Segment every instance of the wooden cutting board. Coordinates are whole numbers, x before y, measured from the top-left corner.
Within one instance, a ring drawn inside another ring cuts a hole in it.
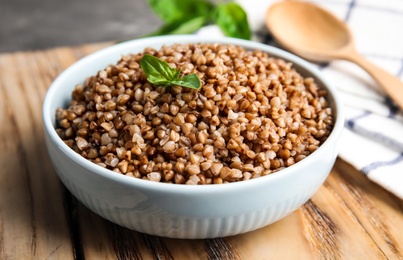
[[[162,238],[143,234],[120,227],[97,216],[76,200],[64,187],[58,179],[45,149],[41,116],[42,101],[49,86],[57,75],[78,59],[110,44],[104,43],[51,49],[43,51],[10,53],[0,54],[0,259],[271,259],[403,259],[403,201],[371,182],[345,162],[338,160],[326,182],[312,198],[298,210],[278,222],[257,231],[231,237],[201,240],[185,240]]]

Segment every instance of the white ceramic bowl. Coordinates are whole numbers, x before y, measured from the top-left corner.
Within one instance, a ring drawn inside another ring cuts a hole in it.
[[[340,101],[334,88],[324,79],[319,71],[305,61],[287,52],[260,43],[230,38],[210,38],[191,36],[169,36],[148,38],[121,43],[99,51],[82,59],[64,71],[53,83],[47,93],[43,106],[43,117],[47,148],[54,166],[60,179],[76,198],[97,214],[115,223],[133,230],[159,236],[179,238],[210,238],[234,235],[254,230],[275,222],[297,209],[313,195],[325,180],[334,164],[338,152],[337,141],[342,131],[343,123]],[[88,161],[72,150],[60,139],[55,130],[55,112],[58,107],[67,107],[75,85],[109,65],[116,63],[123,54],[141,52],[147,47],[159,48],[162,44],[184,43],[189,42],[216,42],[224,44],[235,44],[248,49],[260,49],[274,56],[292,62],[299,72],[306,76],[313,76],[320,85],[328,89],[329,94],[328,98],[335,114],[335,126],[328,139],[312,154],[305,159],[285,169],[264,177],[235,183],[200,186],[157,183],[126,176],[107,170]]]

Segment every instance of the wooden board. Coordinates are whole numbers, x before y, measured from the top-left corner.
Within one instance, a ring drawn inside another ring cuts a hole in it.
[[[345,162],[338,160],[326,182],[313,197],[302,207],[282,220],[260,230],[232,237],[202,240],[185,240],[162,238],[143,234],[120,227],[105,220],[88,210],[67,191],[58,179],[52,166],[45,148],[41,115],[42,102],[47,89],[56,76],[79,58],[108,45],[107,43],[68,47],[64,47],[42,51],[0,54],[0,259],[270,259],[403,259],[403,201],[371,182]]]

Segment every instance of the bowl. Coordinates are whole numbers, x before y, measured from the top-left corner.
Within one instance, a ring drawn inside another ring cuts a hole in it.
[[[335,89],[321,74],[317,69],[307,62],[285,51],[256,42],[222,37],[216,38],[200,37],[193,35],[180,35],[145,38],[126,42],[109,47],[94,53],[78,61],[59,75],[51,85],[46,95],[43,106],[43,117],[46,145],[52,162],[60,179],[67,188],[78,200],[95,213],[112,222],[132,230],[164,237],[194,239],[224,237],[256,230],[281,219],[297,209],[313,196],[326,179],[334,164],[338,153],[338,141],[344,125],[340,102]],[[96,73],[110,64],[116,63],[123,54],[141,52],[147,47],[157,48],[176,43],[199,43],[236,44],[250,50],[259,49],[271,55],[293,63],[296,69],[304,76],[310,76],[316,79],[317,83],[328,90],[328,101],[333,110],[335,121],[334,128],[326,141],[314,152],[298,163],[267,176],[249,180],[225,184],[199,185],[185,185],[154,182],[135,178],[116,173],[101,167],[80,156],[67,146],[57,134],[55,128],[55,112],[58,107],[67,107],[71,98],[71,94],[76,84],[83,82],[85,78]]]

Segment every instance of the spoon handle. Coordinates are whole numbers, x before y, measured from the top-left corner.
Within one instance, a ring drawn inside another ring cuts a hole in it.
[[[367,60],[360,54],[354,50],[349,52],[349,53],[345,58],[350,61],[355,63],[358,65],[370,74],[384,90],[395,103],[403,110],[403,82],[398,79],[397,77],[377,66]]]

